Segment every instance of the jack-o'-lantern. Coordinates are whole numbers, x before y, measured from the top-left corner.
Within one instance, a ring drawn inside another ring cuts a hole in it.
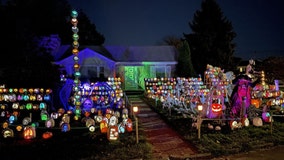
[[[35,94],[31,94],[29,98],[31,102],[32,101],[35,101],[36,99],[36,95]]]
[[[19,126],[16,126],[16,130],[19,132],[23,130],[21,129],[23,129],[21,125],[17,125]]]
[[[61,130],[62,132],[66,132],[70,131],[70,124],[68,123],[63,122],[61,125]]]
[[[42,109],[40,116],[42,121],[46,121],[47,120],[49,116],[48,112],[44,109],[43,111]]]
[[[121,122],[118,126],[118,132],[121,133],[125,133],[125,125],[122,123]]]
[[[86,127],[96,126],[95,125],[95,120],[91,118],[87,118],[85,122]]]
[[[46,133],[45,131],[42,135],[42,138],[45,139],[50,139],[53,135],[53,133],[48,131]]]
[[[259,99],[251,99],[251,104],[255,106],[255,108],[259,108],[261,103],[261,100]]]
[[[95,130],[95,126],[91,125],[90,127],[89,125],[89,130],[90,132],[94,132]]]
[[[130,132],[133,130],[133,126],[132,121],[129,117],[126,122],[126,129],[129,133]]]
[[[47,128],[51,128],[55,126],[55,122],[53,118],[49,118],[46,122],[45,120],[45,125]]]
[[[31,126],[27,126],[24,128],[23,135],[24,139],[32,139],[36,137],[36,132],[35,127]]]
[[[218,103],[212,103],[212,112],[215,113],[220,113],[221,115],[222,111],[222,105]]]
[[[24,125],[28,125],[31,121],[31,118],[29,117],[25,117],[22,121],[23,126]]]
[[[235,129],[238,128],[238,122],[234,120],[233,119],[230,123],[230,126],[233,131]]]
[[[103,119],[100,123],[100,127],[101,133],[107,133],[108,129],[108,123],[104,120]]]
[[[250,125],[248,124],[250,123],[248,118],[247,117],[243,117],[241,120],[242,125],[246,127]]]
[[[113,126],[109,127],[109,128],[107,132],[107,136],[108,140],[111,140],[109,141],[113,140],[117,140],[119,136],[118,130],[118,126]]]
[[[13,103],[12,105],[12,109],[18,109],[19,107],[19,103]]]
[[[14,133],[12,129],[8,128],[5,128],[2,132],[4,138],[13,138],[14,137]]]

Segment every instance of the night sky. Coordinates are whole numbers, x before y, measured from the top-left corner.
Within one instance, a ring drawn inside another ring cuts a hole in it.
[[[201,8],[201,0],[85,0],[81,1],[77,0],[68,0],[75,10],[82,9],[87,14],[91,21],[97,26],[97,31],[104,35],[106,40],[104,45],[140,46],[149,45],[157,45],[164,44],[163,39],[168,36],[174,36],[178,38],[184,38],[183,33],[190,34],[191,30],[188,22],[192,22],[194,13]],[[216,0],[221,8],[225,17],[231,21],[237,36],[234,41],[237,45],[235,55],[245,59],[254,58],[258,58],[262,59],[268,56],[284,56],[284,6],[284,0]]]

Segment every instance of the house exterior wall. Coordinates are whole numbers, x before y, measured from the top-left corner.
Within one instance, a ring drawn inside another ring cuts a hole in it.
[[[175,64],[171,64],[171,65],[165,63],[163,64],[157,62],[157,64],[153,63],[154,64],[134,65],[123,65],[121,64],[116,66],[116,77],[120,77],[123,84],[122,87],[126,90],[146,89],[145,88],[144,79],[147,78],[164,77],[173,77],[174,75],[175,68]]]

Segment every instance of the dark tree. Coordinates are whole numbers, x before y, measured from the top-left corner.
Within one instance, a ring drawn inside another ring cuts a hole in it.
[[[274,84],[274,80],[280,80],[284,81],[284,70],[283,72],[284,64],[284,57],[268,57],[267,59],[263,60],[259,67],[258,65],[256,69],[256,70],[260,71],[264,71],[265,73],[266,82],[270,84]]]
[[[203,74],[206,68],[206,65],[209,64],[220,67],[226,70],[231,70],[233,66],[232,62],[235,46],[233,40],[236,36],[231,23],[227,18],[223,16],[223,13],[218,5],[215,0],[203,0],[201,6],[201,10],[197,10],[193,17],[193,21],[189,23],[192,33],[188,34],[184,34],[185,39],[187,40],[190,46],[192,57],[193,66],[198,74]]]
[[[78,22],[79,33],[78,31],[79,36],[79,40],[80,44],[85,45],[101,45],[104,43],[105,39],[103,35],[96,30],[96,26],[93,24],[91,22],[85,13],[81,10],[79,11],[78,12]]]
[[[71,44],[73,40],[72,37],[71,11],[72,9],[67,0],[28,0],[24,1],[20,0],[7,0],[7,4],[0,4],[0,13],[1,23],[0,27],[2,34],[3,43],[0,45],[0,49],[3,54],[0,65],[0,83],[12,87],[53,87],[60,80],[58,68],[52,65],[53,57],[49,54],[51,51],[47,48],[40,46],[38,43],[42,37],[48,37],[51,35],[59,35],[61,44]],[[79,25],[81,22],[82,31],[82,35],[79,39],[80,45],[88,44],[97,45],[102,45],[104,42],[104,37],[96,31],[95,25],[90,23],[90,22],[83,12],[80,12],[81,16],[78,17]],[[81,30],[78,25],[79,31],[79,37]],[[84,30],[88,30],[84,34]]]
[[[178,59],[178,63],[176,67],[176,72],[177,76],[182,77],[194,77],[196,76],[195,73],[192,63],[191,58],[191,54],[189,46],[187,42],[187,41],[183,40],[185,41],[181,41],[180,45],[178,47],[179,54]]]

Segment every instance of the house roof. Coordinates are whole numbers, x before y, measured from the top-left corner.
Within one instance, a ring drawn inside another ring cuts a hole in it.
[[[79,60],[78,62],[81,66],[84,63],[86,65],[85,63],[90,59],[88,58],[95,58],[93,57],[103,59],[111,63],[113,63],[115,62],[108,57],[105,57],[105,56],[89,48],[85,48],[85,49],[80,51],[78,54]],[[70,56],[66,58],[59,61],[55,62],[55,64],[62,65],[73,65],[74,63],[73,56]],[[98,63],[100,62],[95,62]],[[90,63],[89,61],[88,63]]]
[[[93,56],[98,56],[101,58],[103,57],[108,59],[113,62],[124,62],[122,63],[132,62],[136,63],[137,62],[176,62],[178,52],[174,46],[80,46],[79,49],[79,60],[88,57]],[[71,45],[64,45],[66,46],[62,46],[61,52],[55,55],[59,56],[60,55],[62,56],[60,60],[58,56],[56,59],[57,63],[61,62],[61,65],[64,61],[66,64],[69,58],[69,61],[73,61],[72,50],[72,49]],[[65,52],[63,51],[67,52],[69,53],[63,53]]]
[[[129,47],[121,46],[105,46],[106,49],[111,53],[113,57],[116,62],[142,62],[140,61],[149,62],[175,62],[177,58],[178,53],[175,47],[171,46],[127,46]]]

